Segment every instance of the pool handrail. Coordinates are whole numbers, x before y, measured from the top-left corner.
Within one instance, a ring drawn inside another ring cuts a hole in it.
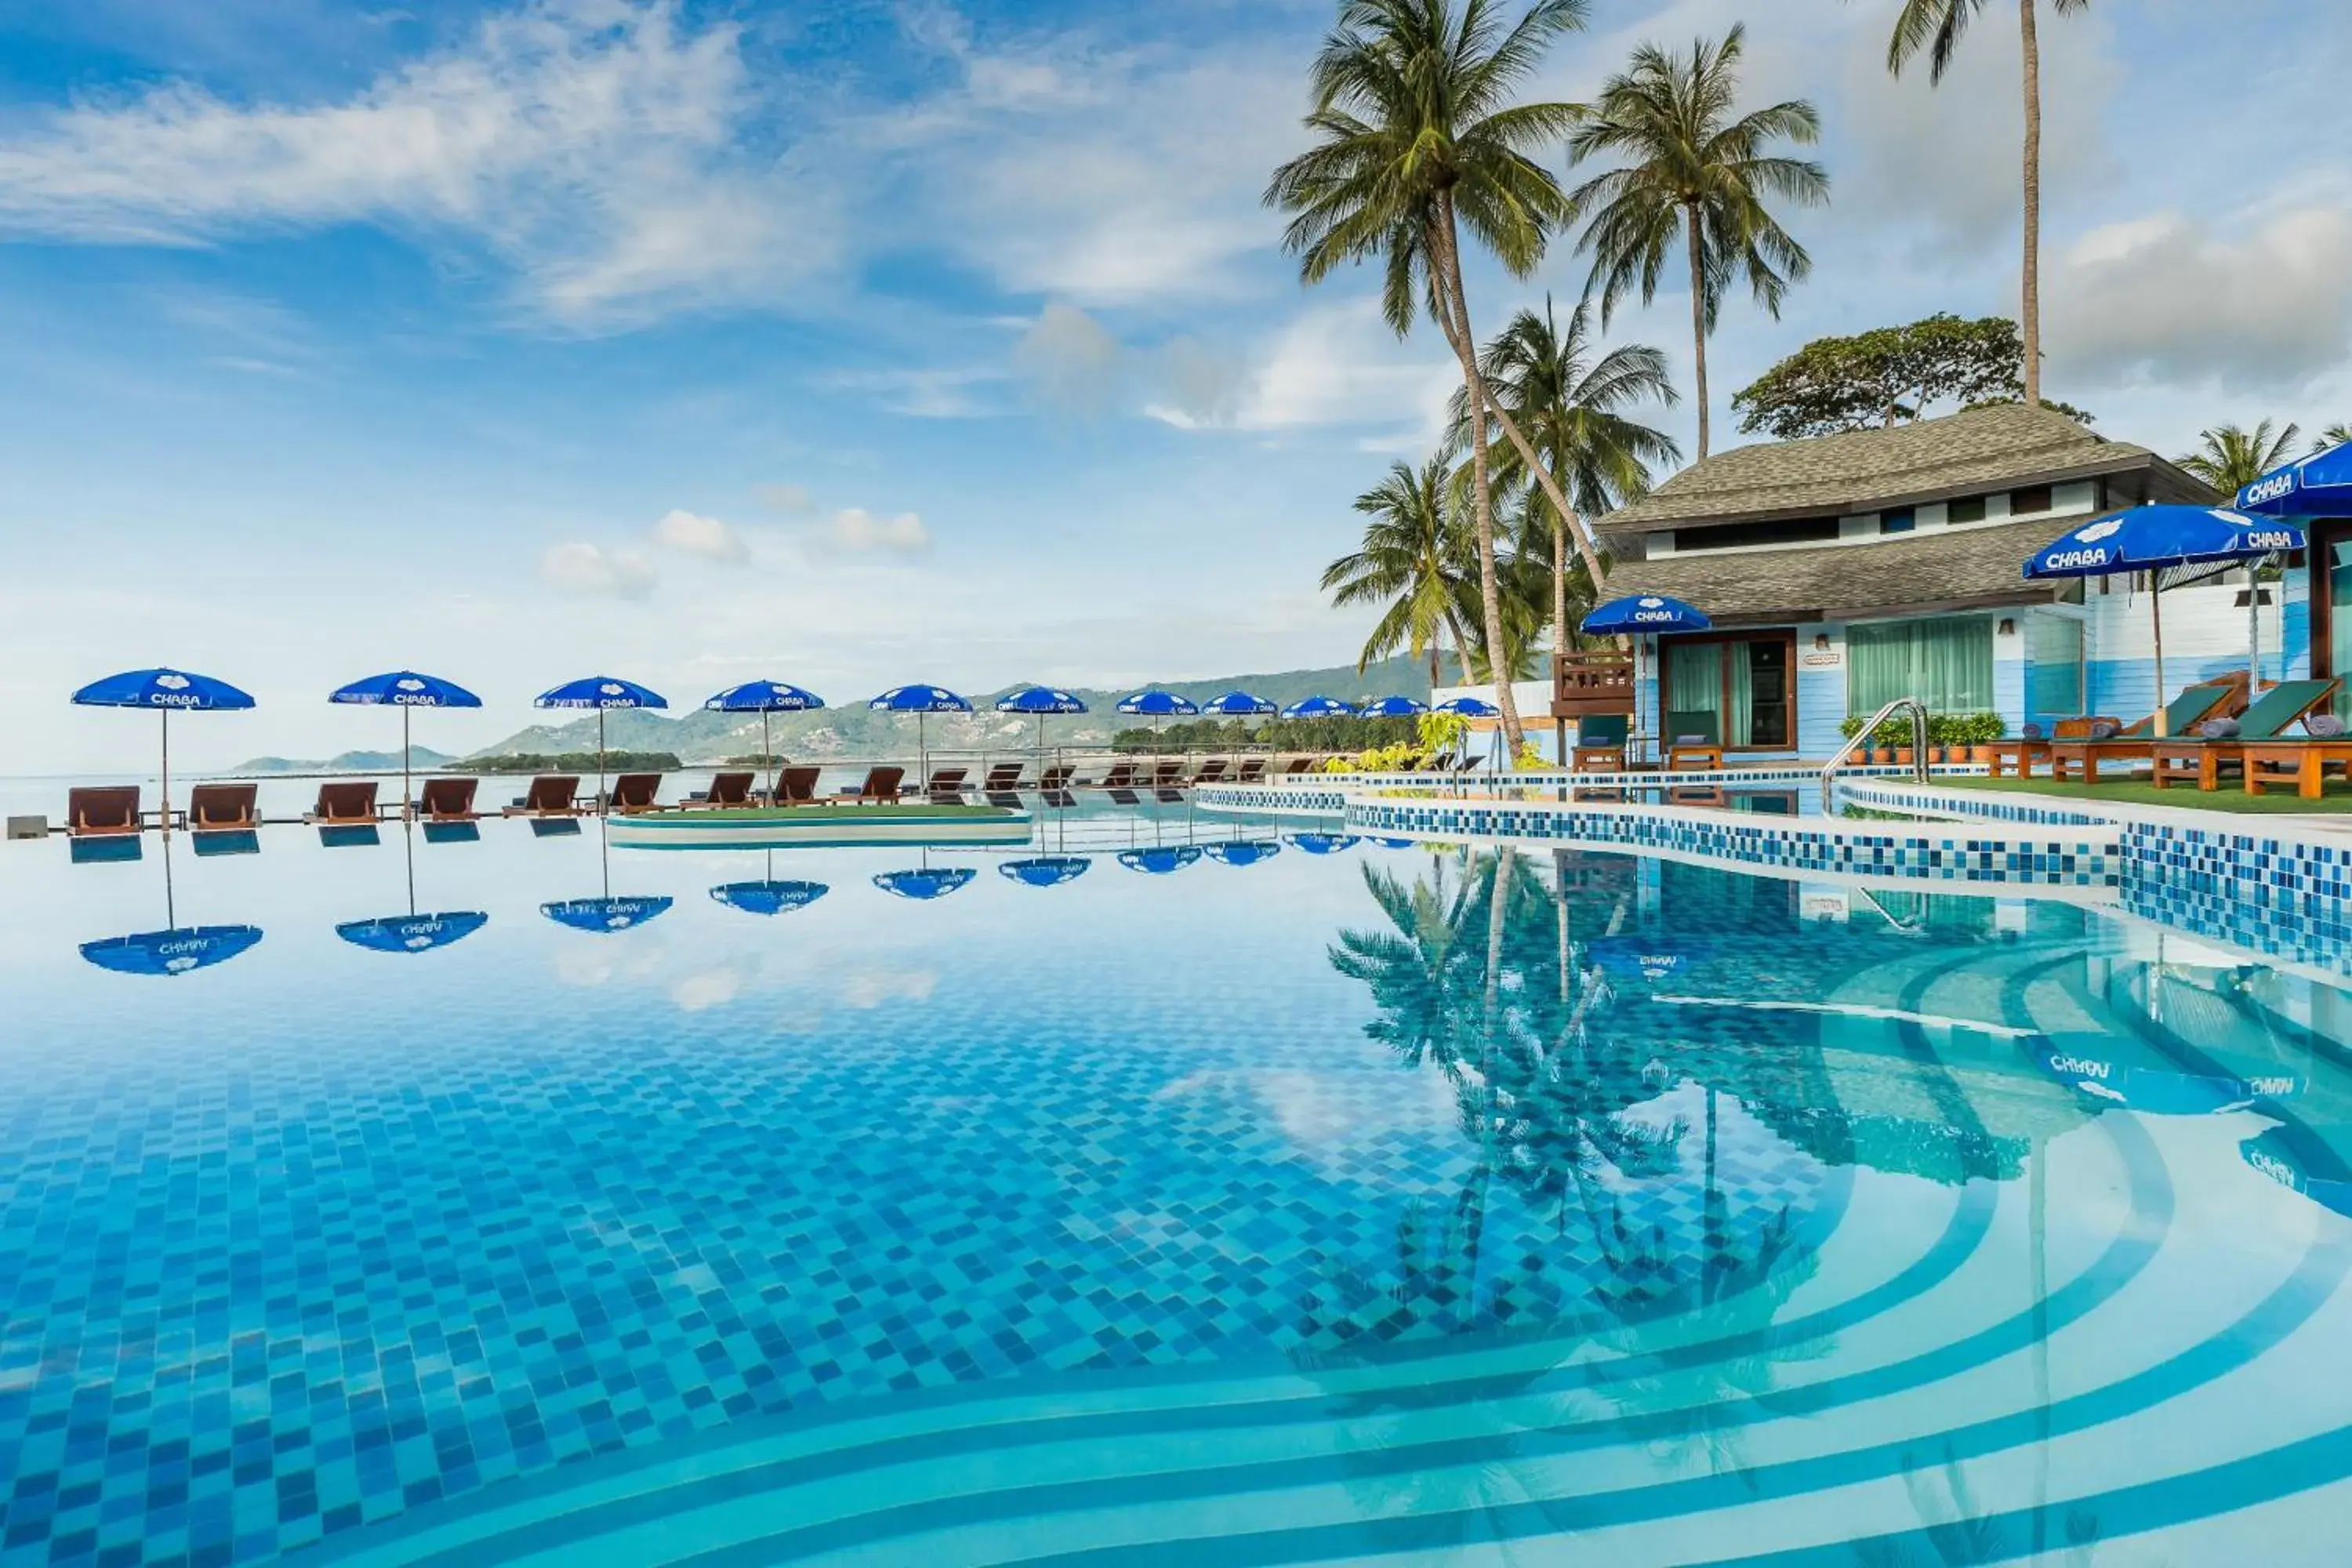
[[[1845,741],[1821,770],[1821,783],[1825,811],[1831,805],[1835,774],[1855,751],[1867,744],[1880,725],[1903,710],[1910,710],[1914,742],[1912,750],[1916,782],[1924,784],[1929,782],[1928,715],[1923,700],[1916,696],[1906,696],[1889,700]]]

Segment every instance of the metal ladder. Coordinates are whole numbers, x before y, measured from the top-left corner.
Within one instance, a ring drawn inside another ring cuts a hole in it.
[[[1914,763],[1916,783],[1929,783],[1928,743],[1928,714],[1923,700],[1916,697],[1902,697],[1887,702],[1851,736],[1821,771],[1823,810],[1827,814],[1832,803],[1832,786],[1835,774],[1857,749],[1866,746],[1880,725],[1897,712],[1908,709],[1912,719]]]

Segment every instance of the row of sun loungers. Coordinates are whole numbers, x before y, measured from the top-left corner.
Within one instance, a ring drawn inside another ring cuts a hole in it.
[[[2104,769],[2142,771],[2159,788],[2183,784],[2210,793],[2234,776],[2250,795],[2291,788],[2305,798],[2319,798],[2331,766],[2352,777],[2352,736],[2314,732],[2341,686],[2336,679],[2286,680],[2251,699],[2243,671],[2231,676],[2188,689],[2166,707],[2163,736],[2155,735],[2154,715],[2126,726],[2102,720],[2066,721],[2050,739],[2029,737],[1998,742],[1991,750],[1992,774],[2031,778],[2041,765],[2053,781],[2098,784]],[[2288,732],[2297,723],[2305,727],[2302,735]]]
[[[813,765],[784,767],[777,776],[773,804],[892,804],[908,798],[951,803],[972,792],[992,798],[1034,789],[1051,796],[1078,789],[1123,790],[1180,789],[1221,783],[1245,784],[1312,772],[1323,759],[1301,755],[1270,770],[1268,758],[1210,759],[1191,766],[1180,759],[1113,763],[1096,779],[1079,780],[1072,764],[1047,765],[1031,784],[1024,763],[994,763],[975,785],[966,767],[937,768],[920,786],[907,788],[903,767],[875,766],[856,789],[824,797],[816,794],[821,769]],[[578,775],[540,775],[498,816],[546,818],[592,815],[600,808],[619,816],[654,811],[738,808],[770,803],[751,772],[719,771],[709,787],[673,805],[659,802],[661,773],[626,773],[614,776],[604,801],[581,795]],[[67,831],[79,837],[137,833],[148,825],[138,786],[77,787],[69,792]],[[260,826],[255,784],[239,782],[196,784],[189,793],[184,825],[194,833],[249,832]],[[341,780],[323,783],[304,822],[328,827],[374,824],[383,817],[376,780]],[[436,777],[422,782],[415,814],[427,823],[478,821],[476,777]]]

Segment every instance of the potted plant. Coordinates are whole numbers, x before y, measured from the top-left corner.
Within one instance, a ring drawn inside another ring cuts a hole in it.
[[[2006,726],[2001,714],[1992,711],[1985,711],[1969,716],[1969,762],[1981,764],[1991,763],[1993,744],[2005,737]]]

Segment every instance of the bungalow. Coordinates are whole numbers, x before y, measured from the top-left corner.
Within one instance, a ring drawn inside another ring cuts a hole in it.
[[[1705,610],[1715,625],[1709,633],[1662,637],[1657,667],[1643,677],[1641,710],[1677,712],[1711,711],[1727,749],[1756,759],[1833,753],[1848,715],[1866,716],[1895,697],[1919,696],[1935,713],[1999,712],[2009,730],[2090,712],[2137,718],[2157,701],[2145,576],[2030,583],[2020,568],[2034,552],[2097,512],[2148,502],[2212,503],[2219,499],[2197,479],[2147,448],[2105,437],[2062,416],[2020,405],[1990,407],[1895,426],[1731,449],[1695,464],[1598,524],[1611,558],[1605,595],[1668,594]],[[2166,682],[2171,689],[2247,665],[2251,591],[2268,608],[2272,585],[2252,590],[2242,571],[2166,593]],[[2303,573],[2288,573],[2284,605],[2262,618],[2269,679],[2308,666],[2308,591]]]

